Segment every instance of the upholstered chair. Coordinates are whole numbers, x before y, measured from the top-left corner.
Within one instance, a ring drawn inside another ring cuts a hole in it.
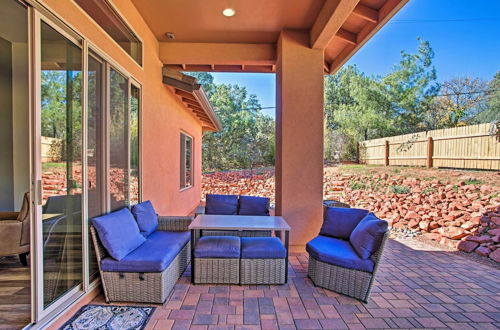
[[[27,259],[26,257],[30,249],[30,220],[29,193],[25,193],[21,209],[19,212],[0,212],[0,237],[3,237],[0,241],[0,256],[19,255],[20,261],[24,266],[27,266]]]

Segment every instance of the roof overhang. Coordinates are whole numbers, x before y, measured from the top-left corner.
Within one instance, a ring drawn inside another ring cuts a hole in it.
[[[371,37],[395,15],[409,0],[252,0],[234,0],[232,4],[237,13],[233,18],[223,18],[219,9],[228,4],[223,0],[211,0],[209,4],[203,0],[192,0],[188,2],[172,2],[160,0],[152,0],[146,1],[132,0],[160,42],[159,53],[160,59],[169,69],[187,71],[228,72],[275,72],[277,59],[276,46],[279,33],[285,29],[308,30],[310,37],[310,47],[324,50],[324,67],[327,74],[334,73],[360,49]],[[164,36],[166,31],[172,31],[180,36],[174,40],[169,40]],[[173,20],[165,20],[160,13],[172,13]],[[178,18],[189,13],[191,18],[187,20]]]
[[[214,132],[222,130],[222,126],[213,109],[204,90],[194,77],[181,73],[181,72],[164,67],[162,71],[163,75],[163,83],[169,86],[187,109],[193,113],[200,121],[202,125],[203,131],[210,131]]]

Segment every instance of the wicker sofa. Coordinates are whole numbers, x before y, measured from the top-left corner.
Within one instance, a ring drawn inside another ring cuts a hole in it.
[[[245,215],[266,216],[270,216],[270,199],[265,197],[247,196],[207,194],[206,197],[206,204],[197,208],[195,212],[195,216],[202,214],[229,215]],[[223,231],[204,230],[201,236],[228,236],[251,237],[268,237],[272,236],[272,231],[231,231],[227,230]]]
[[[138,230],[144,241],[136,235],[130,240],[139,240],[140,244],[120,258],[115,258],[110,248],[106,247],[112,240],[108,235],[114,235],[123,238],[123,227],[130,225],[130,211],[126,208],[92,219],[92,224],[90,229],[95,249],[104,291],[107,302],[137,302],[162,304],[190,262],[190,239],[188,227],[193,217],[174,217],[158,216],[154,212],[157,222],[155,228],[147,233],[143,231],[135,212],[134,215],[138,222],[138,227],[131,230]],[[113,226],[117,222],[121,227],[113,232]],[[103,223],[109,227],[103,229]]]
[[[306,244],[306,249],[309,254],[308,276],[315,285],[367,302],[368,300],[385,244],[389,234],[387,222],[379,219],[374,215],[365,210],[329,207],[325,211],[323,225],[319,235]]]

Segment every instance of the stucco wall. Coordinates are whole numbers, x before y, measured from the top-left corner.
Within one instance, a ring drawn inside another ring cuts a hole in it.
[[[128,0],[115,0],[111,1],[132,28],[143,41],[144,55],[142,68],[130,57],[92,20],[73,1],[49,0],[43,0],[45,5],[74,29],[130,73],[142,86],[143,103],[142,108],[142,184],[143,200],[151,199],[158,213],[162,215],[186,215],[194,209],[199,201],[201,192],[201,145],[202,129],[199,121],[186,109],[169,88],[162,83],[162,64],[158,57],[158,42],[132,3]],[[194,137],[194,186],[181,192],[179,188],[180,176],[180,135],[181,129]]]

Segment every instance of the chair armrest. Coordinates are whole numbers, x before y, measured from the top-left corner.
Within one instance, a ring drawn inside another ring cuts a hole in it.
[[[171,231],[189,231],[188,227],[191,223],[193,219],[193,217],[187,216],[159,216],[158,219],[158,230]]]
[[[203,214],[205,214],[205,206],[201,205],[197,207],[195,211],[195,216]]]
[[[0,220],[17,220],[19,213],[20,212],[0,212]]]

